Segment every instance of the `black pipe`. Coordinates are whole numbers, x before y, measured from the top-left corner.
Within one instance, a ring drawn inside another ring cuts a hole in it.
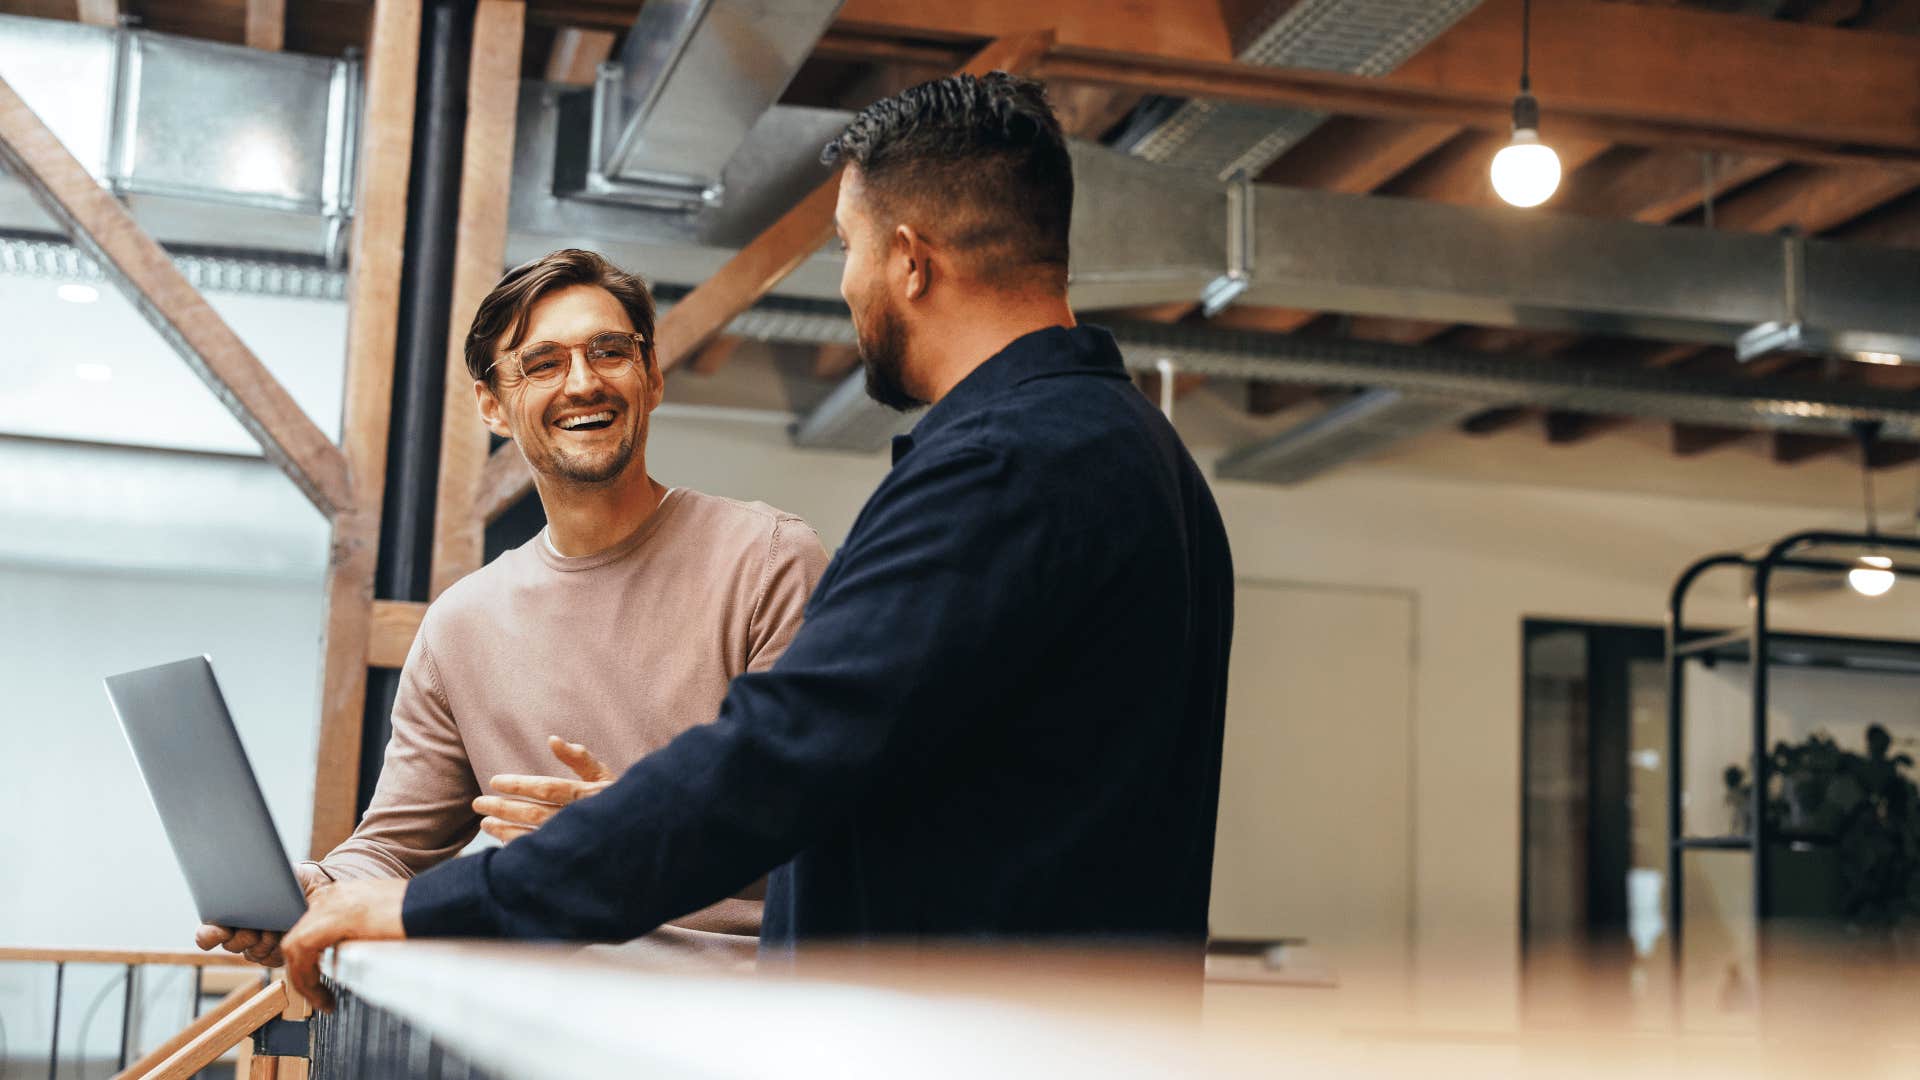
[[[374,585],[376,598],[419,602],[428,600],[459,201],[468,72],[475,8],[474,0],[433,0],[423,14],[406,231],[398,303],[399,319],[379,554]],[[377,668],[369,673],[362,737],[358,805],[364,814],[377,780],[390,732],[390,714],[398,683],[398,672]]]

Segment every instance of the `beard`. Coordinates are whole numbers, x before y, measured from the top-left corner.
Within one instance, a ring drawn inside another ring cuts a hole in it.
[[[903,377],[907,342],[905,326],[889,299],[883,299],[866,325],[856,318],[857,351],[865,374],[865,389],[870,398],[881,405],[898,412],[905,412],[928,404],[905,387]]]
[[[618,443],[610,450],[582,452],[569,450],[543,439],[538,460],[529,460],[534,470],[574,484],[587,485],[605,484],[619,478],[632,463],[638,446],[644,443],[645,425],[644,415],[636,425],[632,418],[640,414],[626,403],[603,397],[588,401],[560,401],[553,404],[552,411],[573,410],[600,405],[621,407],[621,422],[627,425]]]

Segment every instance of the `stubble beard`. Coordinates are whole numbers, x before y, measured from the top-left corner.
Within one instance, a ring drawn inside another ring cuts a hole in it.
[[[646,430],[646,419],[643,415],[636,424],[631,418],[637,414],[621,402],[627,428],[617,445],[611,451],[582,453],[570,451],[550,440],[544,442],[540,461],[534,464],[535,470],[568,484],[579,486],[598,486],[608,484],[620,478],[633,462]]]
[[[869,397],[879,404],[895,411],[903,412],[924,406],[927,402],[913,394],[904,386],[904,369],[907,344],[905,326],[889,300],[883,300],[878,305],[868,325],[862,325],[856,320],[857,351],[865,374],[865,389]]]

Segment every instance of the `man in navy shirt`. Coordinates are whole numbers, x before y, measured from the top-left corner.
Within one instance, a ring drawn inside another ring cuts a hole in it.
[[[1206,933],[1232,618],[1233,577],[1225,530],[1205,480],[1169,424],[1132,386],[1109,334],[1076,324],[1065,298],[1073,182],[1065,142],[1038,83],[996,73],[929,82],[866,109],[824,153],[846,165],[835,220],[847,261],[841,290],[852,311],[870,394],[896,409],[933,403],[912,434],[895,442],[893,469],[866,505],[807,607],[804,626],[772,670],[734,679],[716,721],[693,729],[507,847],[452,861],[404,883],[348,882],[324,891],[283,944],[297,987],[319,998],[318,953],[345,937],[449,936],[624,940],[736,891],[771,870],[761,949],[833,939],[1088,938],[1187,942],[1197,950]]]

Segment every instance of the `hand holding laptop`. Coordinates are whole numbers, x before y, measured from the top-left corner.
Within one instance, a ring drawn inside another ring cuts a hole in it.
[[[279,947],[283,932],[237,928],[208,923],[199,926],[194,938],[196,944],[202,951],[209,951],[217,947],[268,967],[279,967],[285,962]],[[293,870],[304,894],[310,903],[316,891],[332,883],[323,873],[309,864],[302,863],[294,865]]]

